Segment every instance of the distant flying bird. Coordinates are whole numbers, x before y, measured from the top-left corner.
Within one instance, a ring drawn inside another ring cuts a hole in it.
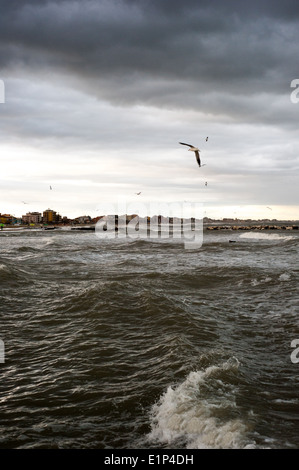
[[[199,166],[200,167],[205,165],[201,165],[200,157],[199,154],[200,150],[196,147],[195,147],[192,145],[180,142],[178,142],[182,145],[190,146],[189,151],[193,151],[195,154],[197,162]]]
[[[140,192],[134,194],[139,195],[142,193]]]
[[[207,184],[209,183],[205,182],[205,186],[209,185]]]
[[[25,204],[29,204],[27,202],[23,201],[21,201]]]
[[[52,186],[50,186],[50,190],[52,190]]]
[[[206,137],[206,143],[208,141],[208,137]]]
[[[268,209],[271,210],[273,209],[267,206]]]

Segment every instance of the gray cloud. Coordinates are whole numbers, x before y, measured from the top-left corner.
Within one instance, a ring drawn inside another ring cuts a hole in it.
[[[142,181],[146,189],[162,187],[179,191],[196,192],[198,174],[194,174],[195,160],[179,148],[178,140],[200,142],[199,136],[211,135],[212,146],[203,150],[203,156],[208,162],[205,175],[217,183],[213,198],[230,202],[235,200],[270,203],[268,195],[275,203],[293,201],[296,196],[291,173],[298,170],[298,145],[297,128],[299,107],[290,102],[290,81],[298,76],[299,5],[297,1],[254,1],[245,3],[238,0],[215,1],[201,0],[144,0],[28,1],[3,0],[0,21],[0,64],[6,87],[6,105],[1,110],[1,141],[20,147],[19,160],[23,160],[22,146],[43,151],[46,167],[33,157],[31,181],[37,180],[43,173],[58,182],[66,177],[57,170],[62,159],[71,164],[68,179],[83,177],[87,182],[84,190],[87,194],[88,181],[97,184],[105,174],[107,184],[134,185]],[[288,194],[278,195],[279,181],[292,187]],[[104,166],[108,160],[114,162],[114,170]],[[90,172],[93,165],[98,172]],[[186,172],[185,180],[181,174],[182,170]]]
[[[11,67],[15,64],[38,71],[45,68],[53,73],[58,70],[77,78],[81,85],[98,96],[116,103],[136,102],[159,105],[162,100],[166,106],[184,106],[197,108],[201,104],[200,96],[216,89],[234,95],[249,95],[264,92],[281,94],[286,92],[286,86],[297,73],[296,51],[299,37],[299,8],[295,2],[252,2],[246,6],[235,1],[224,2],[138,1],[87,1],[81,2],[64,1],[60,2],[37,2],[7,3],[0,20],[1,60],[2,67]]]

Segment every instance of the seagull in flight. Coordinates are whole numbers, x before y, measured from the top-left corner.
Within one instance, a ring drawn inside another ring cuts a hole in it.
[[[189,150],[189,151],[193,151],[195,154],[197,162],[200,168],[201,167],[205,165],[201,165],[200,155],[199,154],[200,150],[196,147],[193,146],[193,145],[185,143],[179,142],[181,145],[185,145],[190,147]]]
[[[134,194],[139,195],[142,193],[140,192]]]

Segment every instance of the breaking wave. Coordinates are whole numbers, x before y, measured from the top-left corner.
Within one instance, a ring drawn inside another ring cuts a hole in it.
[[[175,388],[170,386],[157,403],[153,406],[151,419],[152,429],[148,437],[151,441],[170,446],[175,445],[179,442],[187,448],[201,449],[206,448],[247,448],[254,447],[255,443],[250,441],[247,436],[249,429],[249,424],[248,420],[240,418],[237,412],[236,397],[236,378],[238,374],[239,361],[233,357],[219,366],[210,366],[205,369],[191,372],[183,382]]]
[[[275,233],[252,232],[251,232],[247,232],[240,234],[239,238],[245,239],[268,240],[273,241],[286,240],[286,241],[295,239],[295,237],[291,235],[282,235]]]

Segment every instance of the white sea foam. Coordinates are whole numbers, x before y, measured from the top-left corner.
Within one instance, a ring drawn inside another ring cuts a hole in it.
[[[43,241],[44,242],[42,246],[43,247],[51,245],[53,245],[55,241],[55,239],[51,237],[43,237],[41,241]]]
[[[287,281],[290,280],[290,276],[291,277],[289,273],[283,273],[279,276],[279,280],[283,281]]]
[[[251,285],[254,286],[254,287],[259,285],[262,284],[270,282],[272,279],[272,278],[268,276],[258,281],[257,279],[252,279],[251,281]]]
[[[254,447],[254,443],[247,440],[248,424],[240,419],[232,416],[236,411],[236,406],[234,390],[234,385],[225,383],[225,371],[237,371],[239,366],[238,360],[233,358],[219,366],[211,366],[204,370],[192,372],[188,375],[184,382],[176,388],[169,387],[152,410],[152,429],[148,439],[172,446],[177,441],[184,441],[186,448],[247,448]],[[215,396],[215,386],[217,391]]]
[[[295,238],[294,236],[288,235],[282,235],[275,233],[276,234],[271,233],[257,232],[246,232],[239,235],[239,238],[252,239],[261,240],[259,239],[266,240],[271,240],[275,241],[282,240],[290,240]]]
[[[272,278],[268,276],[266,276],[266,277],[259,280],[255,279],[255,278],[251,280],[251,285],[254,287],[272,281]],[[288,273],[287,272],[283,273],[278,277],[279,281],[289,281],[291,277],[292,276]]]

